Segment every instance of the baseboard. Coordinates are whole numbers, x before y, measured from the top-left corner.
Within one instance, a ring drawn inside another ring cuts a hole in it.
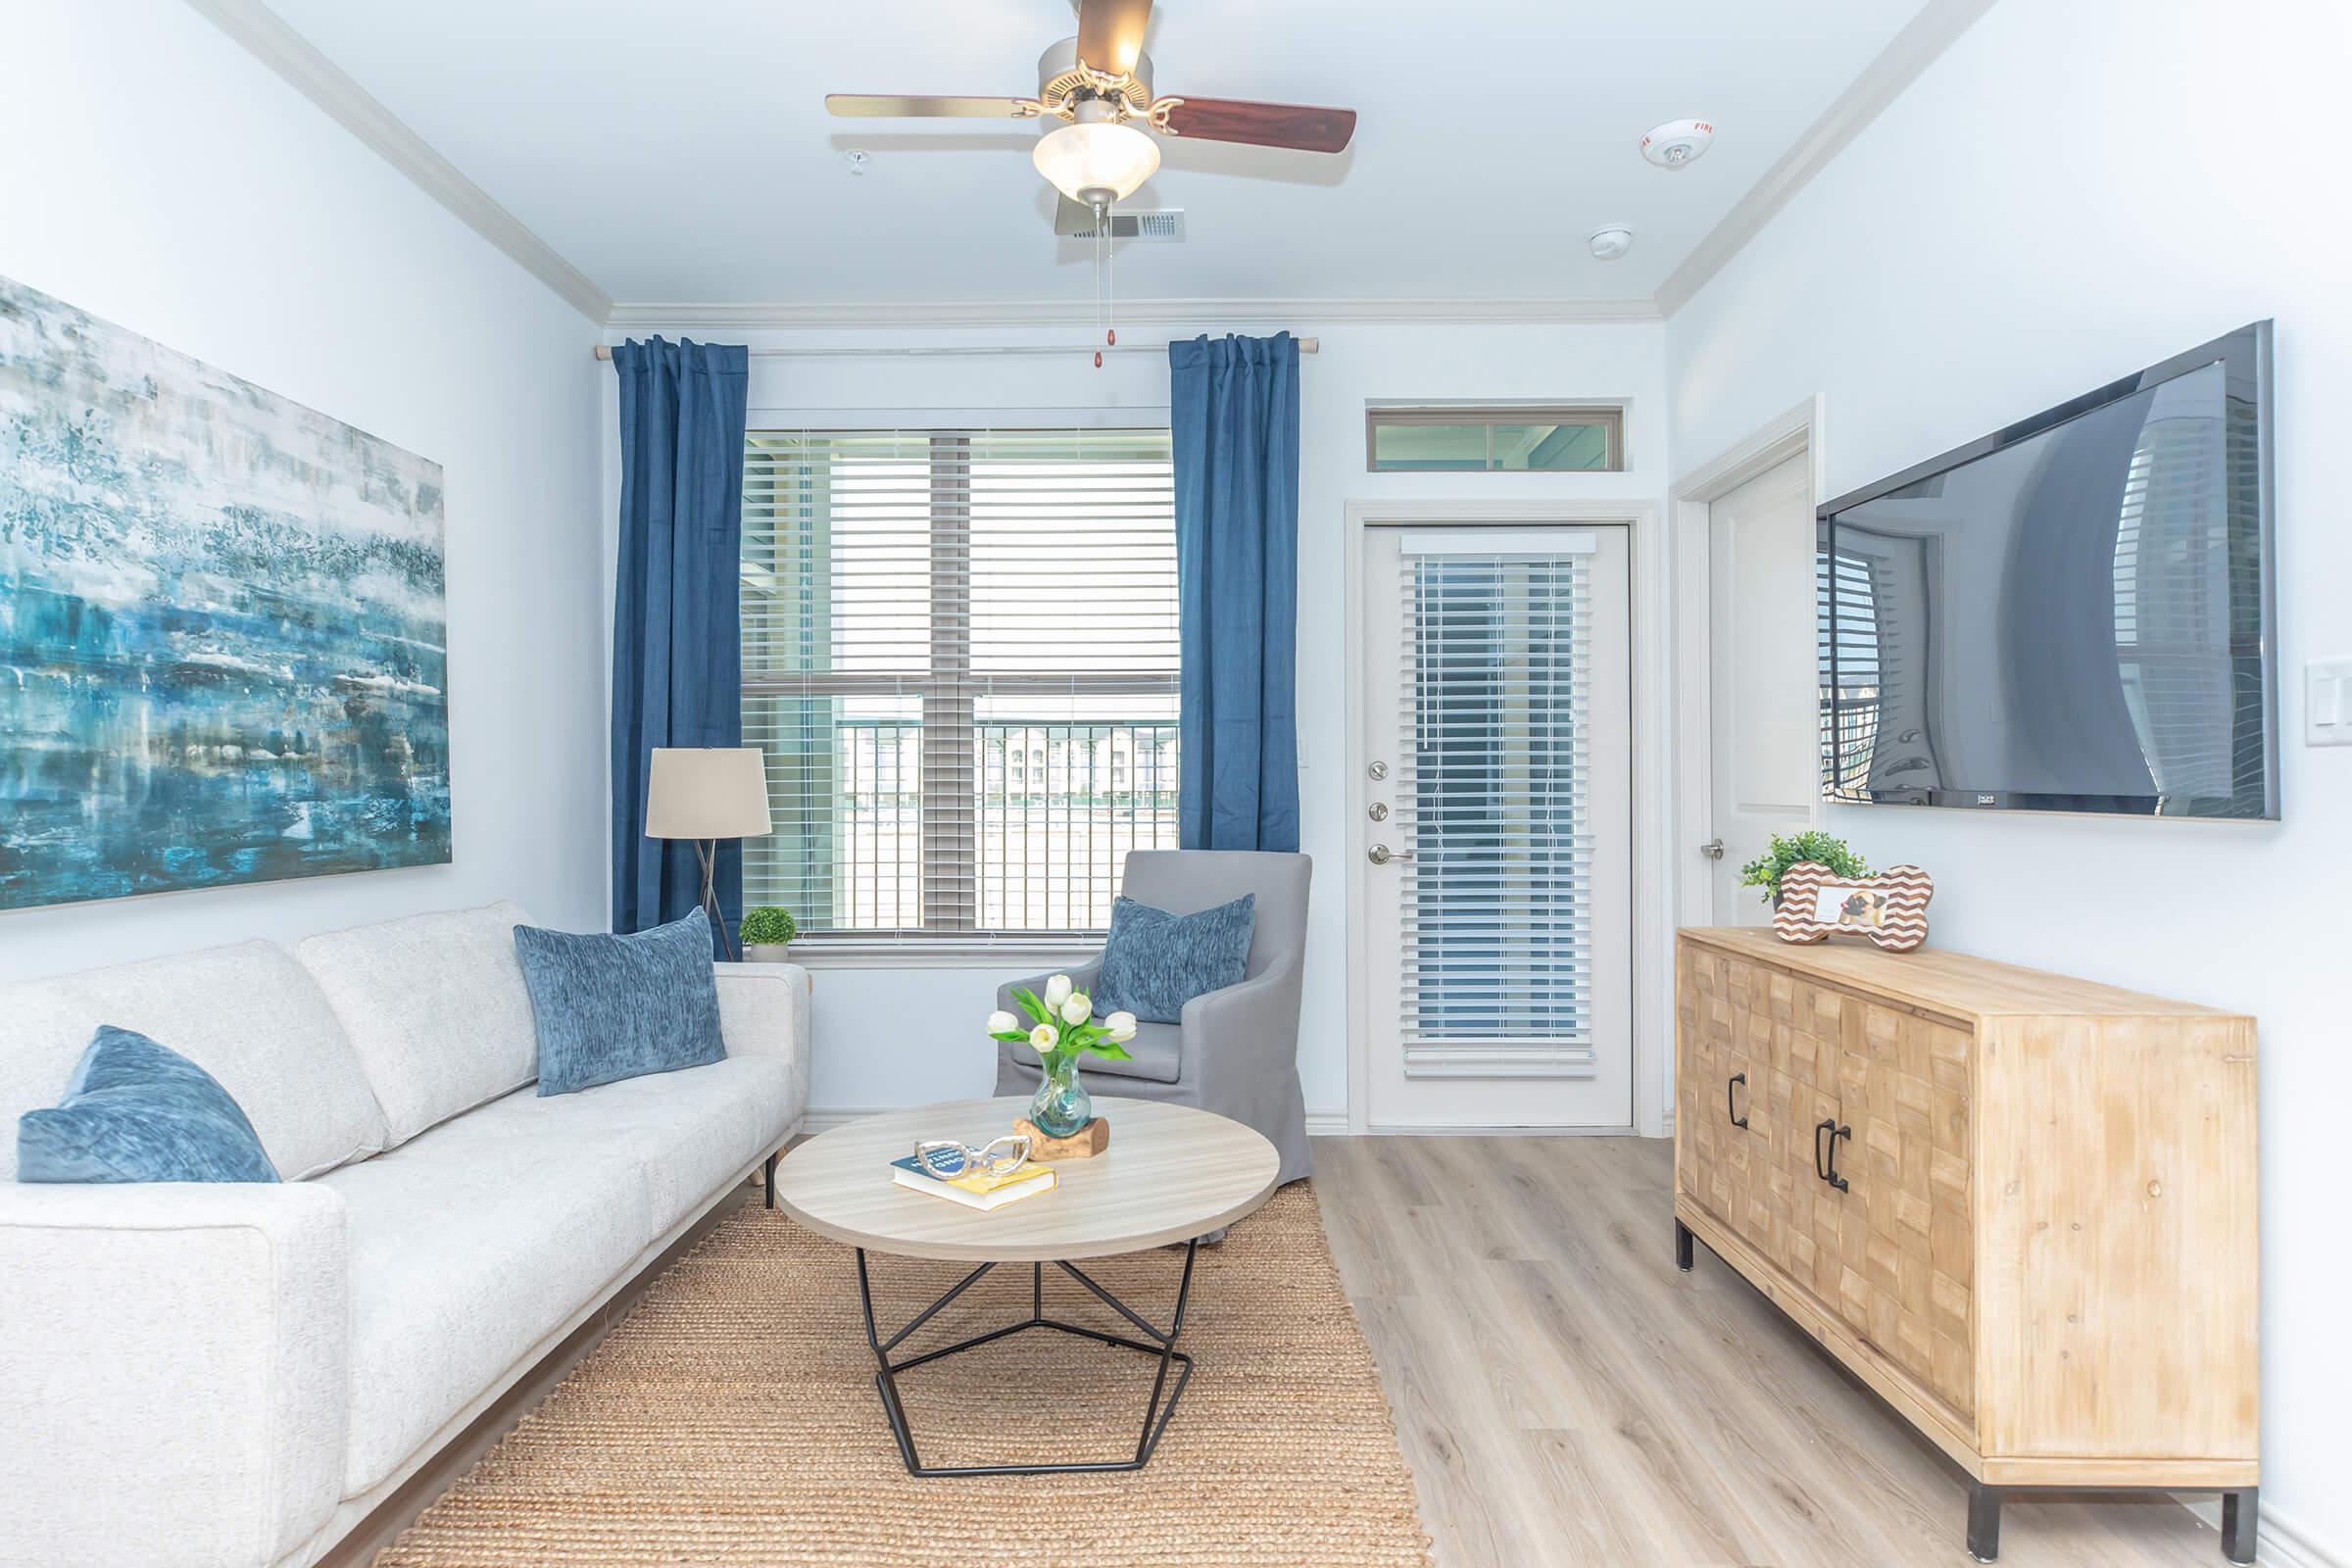
[[[868,1106],[864,1107],[812,1107],[803,1116],[803,1134],[812,1136],[887,1110],[909,1108],[903,1106]],[[1343,1109],[1309,1110],[1305,1114],[1305,1130],[1310,1137],[1345,1136],[1349,1132],[1347,1112]]]
[[[2266,1505],[2258,1509],[2257,1556],[2262,1568],[2352,1568],[2345,1559],[2319,1545],[2299,1527],[2280,1517],[2276,1510]],[[2217,1494],[2175,1494],[2178,1500],[2204,1524],[2219,1531],[2221,1504]]]

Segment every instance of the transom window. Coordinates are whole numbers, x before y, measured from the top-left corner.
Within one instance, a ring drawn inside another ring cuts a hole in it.
[[[1623,409],[1613,406],[1575,407],[1547,405],[1468,407],[1441,405],[1426,407],[1378,406],[1367,409],[1367,459],[1370,471],[1621,471]]]
[[[1177,599],[1169,431],[1162,429],[752,431],[747,440],[742,583],[744,742],[765,750],[774,831],[745,845],[745,906],[781,905],[812,939],[928,941],[1091,933],[1104,929],[1126,851],[1177,844]]]

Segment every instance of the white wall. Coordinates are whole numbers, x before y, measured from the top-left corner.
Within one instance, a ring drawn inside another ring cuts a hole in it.
[[[1655,322],[1493,326],[1297,321],[1291,330],[1320,337],[1321,353],[1301,358],[1298,684],[1302,848],[1316,859],[1299,1065],[1309,1112],[1344,1115],[1347,1103],[1345,852],[1356,839],[1344,820],[1344,520],[1347,502],[1359,499],[1660,499],[1666,480],[1661,327]],[[699,339],[792,347],[1036,341],[1072,343],[1067,358],[753,359],[752,423],[1048,421],[1164,422],[1168,399],[1166,360],[1158,354],[1116,355],[1093,369],[1079,329],[1042,328],[1025,334],[929,329],[913,332],[692,332]],[[1031,970],[999,964],[977,968],[827,970],[817,976],[811,1105],[821,1111],[884,1106],[992,1092],[995,1049],[978,1031],[999,980]],[[1630,398],[1625,474],[1371,474],[1366,471],[1363,419],[1366,399]],[[1129,344],[1229,329],[1216,321],[1130,323],[1120,333]],[[616,457],[608,449],[608,491],[616,483]]]
[[[2338,4],[2003,0],[1667,323],[1676,467],[1693,468],[1809,393],[1826,397],[1825,473],[1832,494],[1851,488],[2261,317],[2277,318],[2278,498],[2284,822],[2254,826],[1862,808],[1831,809],[1828,823],[1876,862],[1918,861],[1937,877],[1934,937],[1940,945],[2248,1010],[2260,1017],[2266,1513],[2352,1562],[2351,1343],[2340,1326],[2352,1286],[2338,1191],[2344,1109],[2352,1096],[2342,985],[2352,753],[2301,747],[2303,661],[2352,653],[2352,546],[2340,461],[2352,417],[2352,298],[2343,268],[2351,235],[2333,107],[2352,69],[2346,15]]]
[[[599,420],[591,324],[178,0],[39,0],[9,8],[10,85],[0,96],[0,272],[444,465],[456,860],[450,865],[0,913],[0,980],[259,936],[277,937],[511,896],[550,923],[602,928],[605,851]]]

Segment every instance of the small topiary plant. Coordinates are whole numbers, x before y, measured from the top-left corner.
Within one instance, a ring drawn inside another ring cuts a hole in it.
[[[1764,855],[1742,866],[1740,885],[1763,887],[1762,898],[1768,905],[1777,901],[1781,880],[1794,864],[1809,861],[1821,863],[1842,877],[1864,877],[1872,874],[1867,863],[1840,839],[1817,830],[1791,835],[1773,835]]]
[[[783,908],[775,906],[759,906],[746,911],[741,924],[741,939],[746,946],[788,945],[797,935],[797,925],[793,916]]]

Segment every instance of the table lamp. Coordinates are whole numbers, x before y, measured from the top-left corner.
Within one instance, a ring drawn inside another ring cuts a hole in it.
[[[703,873],[702,902],[730,960],[741,956],[719,907],[714,883],[717,840],[764,836],[771,830],[762,751],[755,747],[734,748],[656,748],[652,750],[645,833],[648,838],[693,841]]]

